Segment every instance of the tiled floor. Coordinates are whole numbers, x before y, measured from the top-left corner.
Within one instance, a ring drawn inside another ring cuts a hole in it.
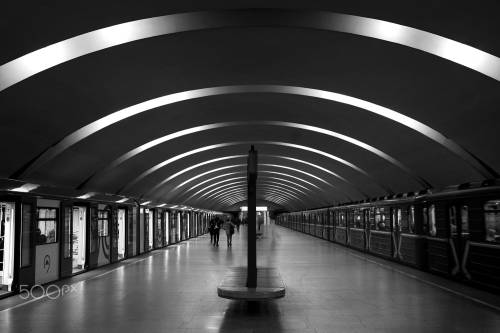
[[[416,332],[500,332],[500,312],[432,284],[442,285],[447,288],[453,285],[445,280],[375,259],[328,242],[279,227],[270,226],[264,229],[264,238],[258,241],[258,265],[278,267],[287,286],[287,294],[283,299],[255,304],[218,298],[216,288],[227,267],[246,264],[245,230],[235,236],[231,250],[226,248],[223,233],[219,248],[210,246],[207,235],[164,250],[156,251],[145,257],[131,260],[120,266],[111,266],[98,274],[90,272],[62,283],[73,284],[76,290],[54,300],[44,299],[13,308],[6,308],[6,302],[14,303],[14,298],[0,301],[0,332],[149,332]],[[499,297],[489,296],[494,304]],[[467,293],[468,287],[459,292]]]

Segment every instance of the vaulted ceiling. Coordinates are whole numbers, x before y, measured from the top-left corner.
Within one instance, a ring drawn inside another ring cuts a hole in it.
[[[500,130],[500,61],[499,57],[500,6],[494,1],[463,5],[456,1],[420,1],[414,5],[397,1],[267,1],[140,1],[110,1],[95,3],[12,4],[0,13],[2,51],[0,55],[0,139],[3,144],[0,177],[87,192],[109,193],[148,200],[222,210],[245,201],[246,155],[252,143],[259,152],[259,202],[287,209],[311,208],[338,203],[498,177]]]

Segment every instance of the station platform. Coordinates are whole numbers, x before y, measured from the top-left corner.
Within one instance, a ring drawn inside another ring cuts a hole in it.
[[[217,296],[217,287],[229,267],[245,265],[246,259],[246,235],[244,226],[235,235],[231,249],[226,247],[225,233],[221,233],[219,247],[212,246],[207,235],[132,259],[58,282],[58,286],[71,285],[71,291],[59,297],[22,301],[18,295],[0,301],[0,332],[183,332],[406,332],[498,332],[500,327],[500,299],[496,296],[428,274],[370,256],[323,240],[274,225],[264,225],[262,237],[257,241],[258,265],[278,268],[287,289],[286,297],[272,301],[252,303],[224,299]]]

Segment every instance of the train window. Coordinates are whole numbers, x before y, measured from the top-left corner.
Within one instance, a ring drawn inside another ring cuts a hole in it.
[[[462,236],[467,236],[469,233],[469,219],[468,206],[465,205],[461,207],[461,230]]]
[[[359,210],[356,214],[355,219],[355,227],[358,228],[363,228],[363,224]]]
[[[396,224],[397,231],[402,231],[402,209],[397,209]]]
[[[340,215],[340,222],[339,220],[340,225],[338,226],[345,227],[346,225],[346,219],[345,212],[341,212]]]
[[[429,228],[429,234],[432,236],[436,236],[437,232],[436,225],[435,210],[435,206],[433,205],[432,204],[429,208],[428,212],[429,216],[428,218],[430,230]]]
[[[38,245],[48,244],[57,242],[57,208],[38,208],[37,211],[38,222],[37,220],[36,240]]]
[[[408,216],[409,223],[408,224],[409,233],[415,233],[415,207],[412,205],[410,208]]]
[[[491,200],[486,203],[484,207],[485,223],[486,235],[485,240],[489,242],[500,242],[500,200]]]
[[[422,230],[424,234],[427,234],[429,227],[428,210],[427,206],[426,208],[425,206],[422,211],[423,212],[423,216]]]
[[[104,237],[109,235],[108,225],[109,219],[109,212],[106,210],[99,210],[98,213],[98,236],[100,236]]]

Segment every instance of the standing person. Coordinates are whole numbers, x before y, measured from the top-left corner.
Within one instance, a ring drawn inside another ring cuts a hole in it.
[[[219,246],[219,240],[221,224],[222,221],[217,217],[216,218],[214,226],[214,244],[215,246]]]
[[[232,245],[232,237],[234,233],[235,228],[235,224],[232,222],[230,218],[227,218],[227,219],[223,226],[225,231],[226,231],[227,245],[229,247],[233,246]]]
[[[235,225],[236,223],[236,229],[239,234],[239,232],[241,222],[239,218],[236,218]]]
[[[209,223],[208,230],[210,234],[211,244],[215,245],[215,219],[211,219]]]

